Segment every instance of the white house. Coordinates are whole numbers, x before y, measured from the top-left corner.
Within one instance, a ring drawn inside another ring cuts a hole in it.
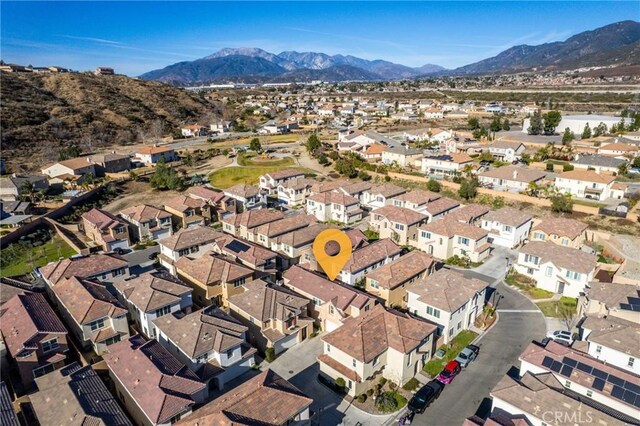
[[[382,162],[387,165],[391,165],[395,164],[398,166],[403,168],[408,167],[414,167],[422,159],[423,155],[421,150],[413,148],[409,148],[408,146],[396,146],[394,147],[389,147],[382,152]]]
[[[525,145],[519,142],[495,141],[489,147],[489,151],[492,156],[499,161],[512,162],[516,161],[521,159],[524,152],[526,148]]]
[[[287,182],[291,180],[300,178],[304,177],[304,173],[299,171],[293,170],[282,170],[273,172],[260,176],[259,183],[259,189],[265,191],[270,194],[275,194],[277,190],[278,185]]]
[[[363,212],[360,207],[360,203],[358,199],[341,193],[331,191],[329,192],[320,193],[307,197],[306,204],[306,210],[307,214],[314,215],[319,221],[324,222],[334,221],[339,223],[348,224],[360,221],[363,216]]]
[[[482,220],[481,227],[489,232],[488,242],[492,244],[509,248],[514,248],[523,243],[527,239],[533,223],[532,216],[522,211],[508,207],[504,207],[498,210],[491,211],[484,216]]]
[[[224,234],[209,227],[196,226],[198,227],[184,228],[169,237],[165,238],[159,242],[160,248],[160,253],[159,257],[161,265],[168,269],[173,274],[175,274],[175,268],[174,263],[181,257],[189,255],[192,258],[200,257],[211,250],[216,239],[222,237]]]
[[[580,326],[582,340],[588,341],[588,351],[589,355],[608,364],[612,365],[640,376],[640,324],[620,318],[610,317],[587,316]]]
[[[592,170],[571,170],[563,173],[556,177],[555,182],[555,187],[558,192],[570,195],[579,198],[584,198],[598,200],[605,200],[611,198],[616,198],[621,199],[624,195],[624,191],[613,188],[615,177],[611,175],[604,174],[600,174]]]
[[[392,199],[405,193],[407,189],[388,183],[373,186],[367,189],[362,192],[361,200],[364,206],[374,209],[386,206],[392,204]]]
[[[581,250],[555,244],[550,242],[532,241],[520,249],[517,260],[514,264],[514,270],[535,280],[537,287],[542,289],[569,297],[578,298],[592,280],[596,271],[596,256]]]
[[[461,172],[466,165],[473,165],[473,159],[468,155],[464,153],[452,153],[450,154],[443,154],[428,156],[424,157],[422,163],[422,172],[428,175],[449,176],[453,176]]]
[[[493,186],[493,189],[518,192],[527,190],[531,183],[540,184],[547,174],[545,172],[526,167],[512,166],[500,167],[478,173],[478,180],[481,184]]]
[[[402,250],[390,239],[381,239],[356,249],[340,272],[340,279],[345,283],[353,285],[364,279],[367,273],[379,267],[387,264],[400,257]]]
[[[491,251],[491,246],[488,242],[488,231],[487,231],[476,226],[453,219],[444,218],[430,223],[419,228],[416,247],[435,257],[442,260],[446,260],[453,256],[465,257],[469,258],[472,262],[480,262],[485,260],[489,255]]]
[[[135,156],[139,159],[140,162],[147,164],[156,164],[162,159],[166,162],[176,161],[178,158],[175,152],[172,148],[166,147],[160,147],[155,145],[153,146],[146,146],[141,148],[137,151]]]

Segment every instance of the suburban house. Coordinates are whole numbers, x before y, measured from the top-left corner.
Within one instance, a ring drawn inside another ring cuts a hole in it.
[[[488,238],[489,232],[479,227],[455,220],[448,218],[427,224],[419,228],[416,247],[434,257],[441,260],[446,260],[454,256],[463,258],[467,258],[472,262],[482,262],[488,257],[491,251],[491,244],[488,243]]]
[[[95,164],[91,161],[90,157],[80,157],[61,161],[41,169],[41,173],[51,178],[61,178],[86,175],[90,174],[95,177],[96,175],[96,171]]]
[[[307,316],[308,305],[310,301],[282,287],[269,285],[262,281],[254,281],[246,284],[247,290],[243,293],[230,297],[228,302],[231,314],[249,328],[249,341],[263,353],[270,349],[277,355],[289,348],[308,339],[313,332],[313,320]]]
[[[277,189],[277,198],[279,202],[290,207],[294,207],[304,205],[307,196],[311,195],[311,188],[314,181],[306,178],[295,178],[282,183],[278,184]]]
[[[420,166],[420,162],[423,156],[422,150],[399,145],[399,146],[389,147],[382,152],[382,163],[388,165],[396,165],[402,168],[415,167],[417,163],[419,169]]]
[[[392,199],[401,195],[407,192],[406,189],[392,184],[387,183],[373,186],[363,192],[361,200],[364,206],[373,209],[383,207],[392,204]]]
[[[356,317],[369,310],[375,305],[375,298],[365,293],[343,284],[331,281],[309,270],[304,266],[294,265],[283,274],[284,286],[298,294],[312,301],[309,307],[309,313],[319,327],[324,331],[330,332],[341,326],[343,321],[349,317]]]
[[[194,125],[190,125],[184,126],[181,128],[181,132],[182,136],[187,137],[197,137],[206,136],[208,132],[208,130],[205,126],[201,126],[201,125],[196,124]]]
[[[120,301],[127,307],[131,317],[140,332],[151,338],[156,337],[157,331],[152,320],[162,316],[179,312],[187,313],[191,311],[192,303],[192,288],[171,277],[155,272],[148,272],[129,280],[117,282],[114,287]]]
[[[420,213],[424,213],[429,203],[430,203],[443,197],[441,195],[430,191],[426,191],[418,189],[414,189],[391,199],[391,205],[398,207],[406,208]]]
[[[370,162],[375,162],[381,160],[384,152],[387,148],[386,146],[378,144],[373,144],[360,153],[360,156],[364,159]]]
[[[49,184],[45,176],[36,174],[30,175],[19,175],[13,174],[11,176],[0,178],[0,200],[9,201],[21,200],[23,196],[30,196],[39,192],[46,192],[49,188]]]
[[[172,214],[168,212],[146,204],[141,204],[120,211],[119,216],[129,223],[134,238],[139,241],[157,241],[165,238],[171,236],[173,233]]]
[[[95,254],[90,256],[86,256],[60,260],[53,262],[39,268],[38,273],[49,287],[55,286],[60,280],[74,277],[89,279],[96,279],[103,283],[107,284],[121,280],[129,277],[129,271],[128,262],[124,259],[116,255],[110,254]]]
[[[368,311],[357,317],[347,318],[341,327],[321,337],[324,343],[323,354],[319,355],[320,374],[334,383],[339,377],[346,383],[345,389],[350,397],[355,397],[365,392],[375,384],[379,375],[401,386],[420,372],[424,364],[431,358],[434,348],[436,325],[413,318],[407,314],[387,310],[381,305],[377,305]]]
[[[201,186],[193,186],[188,188],[186,192],[189,197],[196,199],[205,201],[209,206],[209,215],[208,220],[215,221],[227,215],[236,213],[237,210],[236,205],[236,200],[221,192],[214,191],[208,188]]]
[[[433,273],[435,269],[436,263],[432,257],[419,251],[413,251],[401,257],[366,274],[365,290],[379,299],[388,307],[401,307],[406,305],[407,298],[406,289],[408,285]]]
[[[543,219],[541,222],[534,226],[531,232],[531,241],[547,241],[556,244],[576,248],[580,248],[587,239],[587,232],[588,225],[577,220],[568,218],[551,217]]]
[[[177,424],[182,426],[229,425],[239,422],[246,424],[266,426],[274,426],[291,425],[309,421],[310,415],[310,406],[313,400],[305,395],[292,384],[271,370],[267,369],[259,374],[203,406]]]
[[[303,228],[283,234],[276,238],[277,251],[284,254],[288,258],[289,264],[308,263],[309,258],[313,256],[312,249],[312,245],[319,233],[332,227],[321,223],[315,223]]]
[[[172,215],[174,223],[179,224],[183,228],[189,228],[209,224],[213,215],[212,210],[212,206],[202,199],[183,195],[180,195],[165,201],[164,209]]]
[[[598,148],[598,154],[601,155],[617,157],[619,158],[624,157],[629,158],[633,158],[640,155],[640,147],[635,145],[619,142],[613,142],[615,143],[605,144]]]
[[[426,175],[449,176],[454,176],[462,172],[465,166],[469,165],[473,165],[473,159],[468,155],[464,153],[453,153],[449,154],[443,154],[427,156],[424,157],[422,163],[422,170]]]
[[[117,173],[129,170],[131,167],[131,160],[129,155],[122,154],[118,154],[115,152],[111,152],[113,153],[92,155],[88,158],[94,163],[97,175],[98,176],[104,176],[109,173]]]
[[[520,160],[526,148],[525,145],[519,142],[495,141],[488,148],[489,153],[497,160],[500,161],[512,163],[512,162]]]
[[[578,317],[582,317],[586,315],[591,315],[611,318],[614,317],[623,319],[637,323],[640,323],[640,309],[638,308],[640,296],[640,287],[634,284],[609,283],[599,282],[592,282],[584,292],[578,299],[577,313]]]
[[[292,170],[282,170],[273,172],[260,176],[259,185],[260,190],[263,190],[270,194],[275,194],[277,190],[278,185],[294,179],[300,178],[304,177],[304,173],[300,171]]]
[[[257,210],[250,210],[237,214],[228,216],[222,219],[222,230],[226,233],[231,234],[237,237],[248,239],[255,228],[268,223],[283,219],[284,215],[282,211],[267,209],[261,209]]]
[[[624,195],[624,191],[613,188],[615,176],[606,174],[600,174],[592,170],[573,170],[564,172],[555,178],[555,187],[559,193],[569,194],[574,197],[598,200],[605,200],[611,198],[621,199]]]
[[[358,182],[352,183],[346,182],[342,182],[339,186],[333,189],[334,192],[338,192],[343,194],[348,195],[357,199],[361,202],[363,202],[365,198],[365,194],[374,186],[367,182]],[[329,187],[329,184],[324,185]],[[326,191],[318,191],[321,192],[328,192]]]
[[[224,194],[232,199],[236,200],[236,212],[241,213],[250,210],[263,208],[267,206],[266,194],[263,194],[258,186],[243,184],[239,184],[224,190]]]
[[[192,259],[198,257],[210,251],[216,239],[223,237],[224,234],[209,227],[195,227],[193,228],[184,228],[159,242],[160,248],[160,254],[158,257],[162,266],[166,268],[173,274],[175,274],[175,268],[174,263],[181,257],[189,255]]]
[[[26,293],[15,295],[2,305],[0,313],[0,330],[7,354],[13,361],[23,386],[29,387],[34,383],[34,379],[51,372],[64,366],[68,351],[67,336],[67,330],[41,293]]]
[[[250,230],[247,239],[265,247],[275,250],[279,249],[278,238],[279,237],[317,223],[316,217],[312,215],[300,214],[295,214],[272,222],[266,223]]]
[[[545,172],[526,167],[512,166],[500,167],[478,173],[478,180],[482,185],[490,186],[494,189],[499,190],[505,190],[515,192],[525,191],[533,184],[540,184],[546,176]]]
[[[327,222],[331,221],[346,224],[350,224],[361,220],[363,216],[363,212],[360,206],[360,202],[357,198],[341,193],[331,191],[317,194],[307,197],[306,209],[306,213],[315,216],[319,222]]]
[[[257,272],[254,278],[262,278],[266,280],[273,280],[277,271],[285,269],[288,265],[283,258],[273,251],[248,241],[239,239],[230,235],[226,235],[216,240],[212,249],[216,253],[223,255]]]
[[[599,174],[604,173],[613,174],[618,173],[621,165],[628,163],[628,160],[613,157],[598,155],[576,155],[570,163],[576,169],[586,170],[591,169]]]
[[[617,317],[609,317],[587,316],[580,325],[581,335],[581,340],[588,342],[588,354],[593,357],[606,363],[640,376],[640,324]]]
[[[157,340],[182,363],[206,381],[209,385],[209,389],[223,389],[226,383],[251,369],[255,364],[254,355],[256,350],[246,342],[248,329],[232,317],[221,310],[216,308],[193,312],[180,318],[170,315],[154,320],[154,324],[158,332]]]
[[[140,162],[147,164],[156,164],[161,161],[168,162],[176,161],[178,158],[175,152],[172,148],[167,147],[151,146],[146,146],[139,149],[135,154],[136,158],[138,158]]]
[[[522,211],[509,207],[504,207],[497,210],[491,211],[483,217],[481,227],[489,232],[488,242],[495,245],[510,248],[514,248],[522,244],[528,237],[532,226],[533,220],[532,216]]]
[[[207,385],[200,381],[197,375],[180,362],[156,340],[145,341],[141,336],[137,335],[111,346],[110,351],[103,356],[118,397],[136,423],[148,426],[172,424],[191,413],[194,404],[203,403],[208,395]]]
[[[481,220],[491,210],[487,205],[475,204],[471,204],[465,205],[449,213],[447,219],[453,220],[464,223],[480,226]]]
[[[377,268],[387,264],[400,257],[402,249],[390,239],[380,239],[372,243],[364,246],[355,250],[341,271],[339,276],[342,281],[350,285],[354,285],[364,279],[365,275],[371,271]]]
[[[94,208],[82,215],[82,229],[85,235],[105,251],[112,251],[115,249],[128,249],[131,243],[128,223],[124,220],[113,215],[105,211]]]
[[[520,248],[514,268],[517,272],[525,275],[535,280],[537,287],[552,292],[561,294],[568,297],[576,298],[584,291],[586,286],[593,280],[596,270],[596,256],[581,250],[556,244],[549,242],[533,241]]]
[[[453,199],[446,197],[442,197],[428,203],[422,212],[428,216],[428,222],[430,223],[434,221],[445,217],[450,214],[454,213],[460,206],[459,202]]]
[[[418,227],[428,221],[428,217],[424,214],[406,208],[391,205],[375,209],[371,212],[370,219],[370,227],[378,233],[380,238],[390,238],[396,243],[402,245],[412,245],[418,240]]]
[[[122,307],[115,297],[111,295],[104,285],[88,280],[73,277],[60,281],[51,289],[61,314],[72,332],[84,349],[92,348],[97,355],[102,355],[108,348],[112,344],[129,337],[129,330],[127,316],[127,310]]]
[[[39,425],[44,426],[58,426],[62,420],[69,420],[68,424],[87,425],[94,424],[98,425],[129,426],[133,425],[105,384],[92,367],[88,365],[83,367],[76,362],[36,379],[38,391],[29,395],[30,402]],[[3,423],[7,426],[14,426],[10,423],[5,424],[3,418]],[[87,394],[91,395],[89,404]]]
[[[415,315],[437,324],[438,331],[436,335],[443,337],[444,343],[448,343],[459,333],[470,328],[483,311],[489,283],[476,278],[466,278],[463,273],[448,269],[442,269],[416,282],[407,287],[407,309]]]
[[[224,256],[212,254],[206,254],[195,259],[191,259],[187,256],[179,258],[175,263],[176,273],[178,277],[192,285],[194,291],[193,296],[198,304],[202,306],[214,305],[227,307],[227,301],[230,296],[243,292],[245,283],[253,280],[254,271]]]

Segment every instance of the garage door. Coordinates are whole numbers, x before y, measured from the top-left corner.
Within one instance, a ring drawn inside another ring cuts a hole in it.
[[[129,248],[128,241],[126,240],[122,240],[120,241],[114,242],[110,244],[111,250],[113,250],[117,248],[127,249]]]
[[[276,354],[278,354],[289,348],[290,348],[296,345],[297,341],[297,333],[288,336],[275,343],[274,347]]]
[[[331,332],[340,327],[341,324],[327,320],[325,322],[325,327],[327,332]]]

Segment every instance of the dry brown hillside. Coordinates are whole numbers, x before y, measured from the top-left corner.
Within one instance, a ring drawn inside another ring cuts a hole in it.
[[[169,132],[182,124],[195,122],[204,115],[211,112],[212,106],[205,100],[183,90],[160,83],[134,79],[123,76],[99,76],[83,73],[53,74],[43,75],[27,73],[23,74],[2,73],[0,78],[1,100],[2,155],[13,170],[39,168],[44,162],[57,161],[60,149],[75,143],[85,152],[108,146],[130,144],[138,139],[140,131],[148,132],[154,123],[164,123],[164,132]]]

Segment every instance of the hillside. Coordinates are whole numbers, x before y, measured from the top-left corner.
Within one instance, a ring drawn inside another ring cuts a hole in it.
[[[148,129],[154,120],[162,120],[165,124],[165,131],[187,122],[193,122],[212,109],[207,102],[183,90],[159,83],[134,79],[123,76],[107,76],[101,77],[83,73],[58,74],[2,73],[1,97],[2,131],[2,155],[14,170],[38,168],[44,162],[57,160],[59,148],[75,143],[85,151],[107,146],[129,144],[136,140],[139,130]]]
[[[563,70],[594,66],[620,66],[640,64],[640,22],[630,21],[622,21],[593,30],[577,34],[562,42],[548,43],[536,46],[522,45],[512,47],[491,58],[458,68],[449,73],[457,75],[503,73],[524,71]]]

